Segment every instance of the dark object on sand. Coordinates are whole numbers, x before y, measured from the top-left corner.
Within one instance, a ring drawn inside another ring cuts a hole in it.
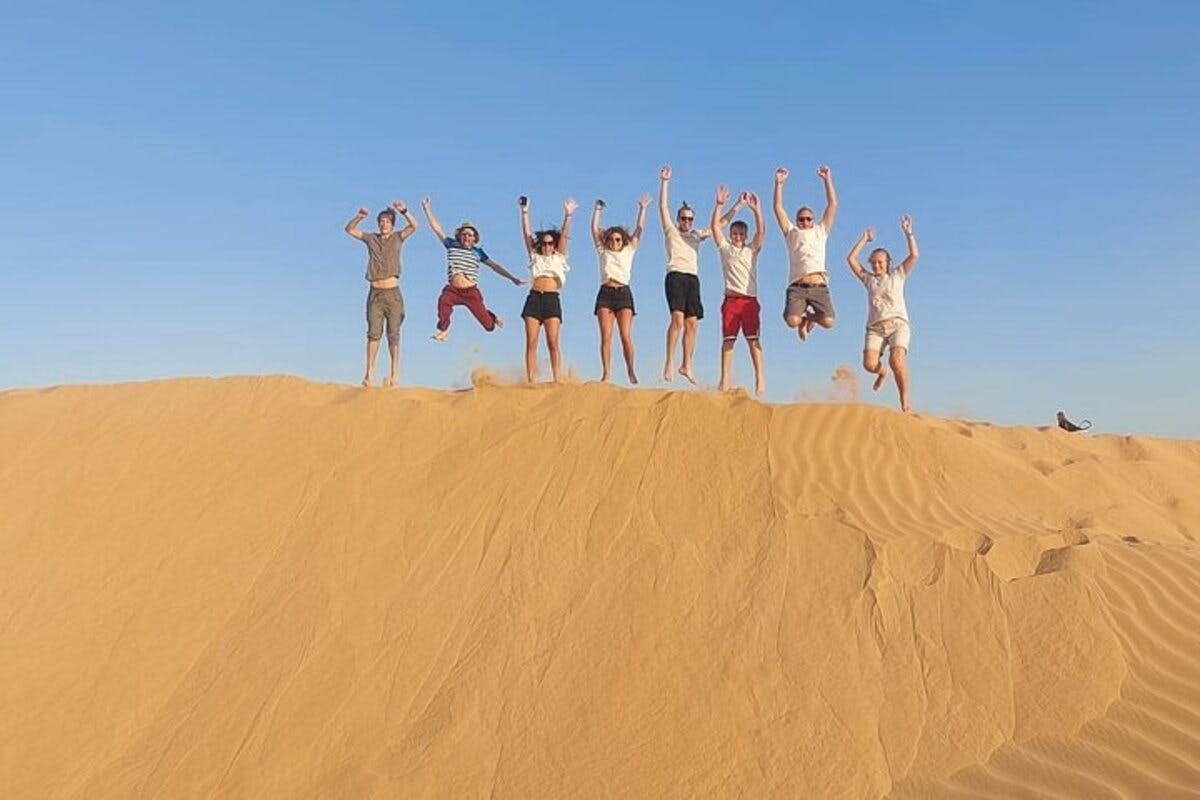
[[[1071,422],[1062,410],[1057,412],[1057,423],[1059,427],[1068,432],[1074,432],[1085,431],[1091,428],[1092,424],[1090,420],[1084,419],[1078,424]]]

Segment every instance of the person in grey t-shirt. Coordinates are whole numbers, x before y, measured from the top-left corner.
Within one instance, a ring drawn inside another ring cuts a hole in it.
[[[366,370],[361,384],[365,387],[373,384],[375,364],[381,338],[386,327],[391,368],[388,378],[383,381],[384,386],[396,386],[399,379],[399,330],[405,316],[403,298],[399,288],[399,277],[401,269],[401,249],[404,241],[417,230],[418,224],[402,201],[394,201],[390,208],[386,208],[377,215],[378,233],[361,233],[357,227],[369,214],[368,209],[362,206],[344,228],[347,234],[363,242],[369,252],[365,277],[370,285],[366,306],[367,327]],[[405,228],[395,231],[396,214],[403,216],[407,223]]]

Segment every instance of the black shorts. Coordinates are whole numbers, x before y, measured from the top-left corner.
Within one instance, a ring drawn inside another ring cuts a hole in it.
[[[617,286],[601,285],[596,300],[594,313],[598,314],[602,308],[615,312],[627,309],[636,314],[632,292],[629,286]]]
[[[665,282],[665,290],[668,306],[671,312],[682,312],[685,317],[702,319],[704,315],[700,292],[699,276],[670,270],[666,275]]]
[[[548,292],[536,290],[530,290],[521,313],[521,318],[531,318],[543,322],[549,319],[556,318],[561,321],[562,315],[560,296],[558,292]]]

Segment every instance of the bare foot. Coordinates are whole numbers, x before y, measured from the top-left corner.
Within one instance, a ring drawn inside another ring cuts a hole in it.
[[[728,382],[724,381],[718,384],[718,391],[723,392],[728,392],[731,388]]]
[[[878,391],[882,386],[886,380],[888,373],[886,369],[881,369],[873,383],[873,390]]]
[[[610,375],[606,372],[601,375],[600,382],[603,383],[610,383],[611,381]]]
[[[398,385],[398,377],[395,375],[391,375],[383,381],[383,386],[388,387],[394,387]]]
[[[755,393],[756,397],[762,397],[765,393],[765,381],[761,380],[756,381]]]
[[[667,382],[672,382],[674,377],[674,371],[673,366],[669,364],[664,368],[663,376],[663,380]],[[681,369],[681,374],[683,372]]]
[[[638,385],[638,379],[634,371],[631,368],[628,372],[628,380],[631,385]]]
[[[679,373],[683,376],[693,385],[697,385],[697,381],[696,381],[691,369],[690,364],[689,366],[680,368]]]
[[[807,317],[801,321],[797,327],[797,332],[798,336],[801,341],[806,341],[808,337],[810,329],[810,323]]]
[[[361,382],[361,387],[370,387],[374,380],[372,373],[367,373],[364,377]]]
[[[441,342],[446,342],[448,335],[448,330],[443,331],[439,330],[434,333],[431,337],[434,341]]]

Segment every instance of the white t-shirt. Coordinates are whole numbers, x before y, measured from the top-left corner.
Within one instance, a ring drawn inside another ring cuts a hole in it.
[[[664,236],[667,258],[667,271],[673,271],[687,274],[698,275],[698,250],[700,243],[711,235],[708,229],[693,229],[684,234],[676,226],[672,225],[664,228]]]
[[[718,250],[724,277],[726,291],[735,292],[739,294],[753,297],[757,297],[757,264],[759,253],[749,245],[738,247],[726,241]]]
[[[789,285],[808,275],[826,272],[826,248],[828,233],[823,224],[819,223],[810,228],[802,229],[791,224],[785,237],[789,261]]]
[[[889,319],[896,318],[908,321],[906,306],[904,296],[904,286],[907,277],[902,267],[895,267],[882,276],[877,276],[871,272],[867,272],[862,281],[868,292],[868,313],[867,326]]]
[[[630,283],[633,260],[637,248],[627,243],[622,250],[617,251],[609,250],[601,245],[596,248],[598,255],[601,283],[612,281],[625,285]]]
[[[548,256],[537,253],[531,254],[529,267],[532,280],[543,276],[557,278],[559,286],[565,285],[566,274],[570,269],[565,256],[560,253],[556,252]]]

